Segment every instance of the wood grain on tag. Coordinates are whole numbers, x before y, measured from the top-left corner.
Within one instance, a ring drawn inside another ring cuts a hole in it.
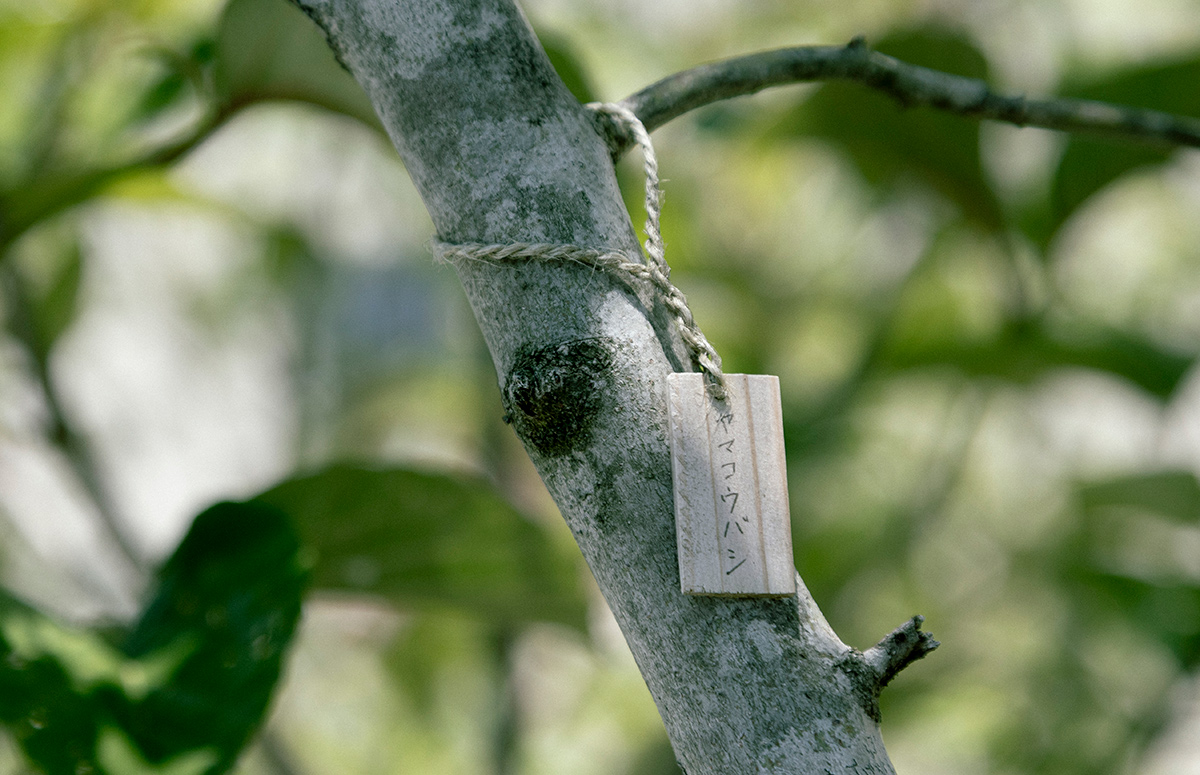
[[[680,581],[684,593],[703,595],[782,596],[795,594],[795,573],[792,552],[784,446],[778,380],[776,376],[725,374],[727,399],[717,402],[706,389],[703,374],[677,373],[668,376],[670,428]]]

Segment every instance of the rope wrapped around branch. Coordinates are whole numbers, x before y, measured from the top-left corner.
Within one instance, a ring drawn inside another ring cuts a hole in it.
[[[634,139],[643,152],[645,184],[646,233],[645,254],[584,247],[569,244],[537,243],[486,244],[478,243],[455,244],[434,240],[432,246],[437,259],[452,263],[460,260],[497,261],[538,261],[575,262],[620,276],[649,283],[677,322],[681,336],[697,366],[709,376],[711,393],[720,400],[726,395],[720,357],[696,323],[684,295],[669,279],[670,268],[665,259],[665,250],[660,228],[661,202],[662,197],[656,156],[648,133],[642,123],[631,110],[615,103],[591,103],[587,107],[618,122]]]

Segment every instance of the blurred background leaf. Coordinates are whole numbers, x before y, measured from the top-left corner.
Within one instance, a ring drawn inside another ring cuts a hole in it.
[[[1004,222],[999,202],[984,177],[980,158],[978,122],[926,108],[905,109],[891,98],[860,86],[835,83],[821,86],[817,93],[789,115],[775,131],[822,138],[846,153],[867,181],[890,191],[900,182],[915,182],[929,187],[960,208],[969,219],[990,230],[1001,230]],[[870,44],[877,50],[906,62],[973,78],[987,79],[988,70],[985,58],[970,40],[949,29],[933,26],[894,32]]]
[[[0,310],[0,579],[34,607],[0,598],[0,775],[28,771],[17,751],[57,773],[85,762],[107,772],[200,772],[231,763],[244,775],[292,772],[573,773],[588,775],[678,773],[653,704],[607,610],[582,588],[580,558],[500,409],[492,364],[452,274],[428,265],[429,219],[365,99],[308,20],[285,0],[106,3],[48,0],[0,6],[0,250],[6,293]],[[841,636],[861,647],[918,610],[948,648],[904,673],[882,697],[889,750],[900,772],[1165,774],[1164,755],[1195,762],[1199,553],[1195,380],[1199,243],[1192,155],[977,125],[837,83],[779,90],[698,111],[655,133],[667,190],[664,226],[679,285],[731,369],[781,374],[798,567]],[[1129,5],[1095,17],[1054,1],[1021,8],[955,1],[930,9],[864,1],[822,6],[528,4],[551,61],[577,99],[617,98],[684,66],[775,45],[846,40],[863,32],[886,53],[1034,95],[1054,91],[1195,114],[1200,18],[1187,9]],[[104,536],[122,530],[133,569],[172,555],[146,597]],[[642,189],[634,161],[621,173],[636,222]],[[50,394],[78,445],[69,451],[46,413]],[[217,506],[187,531],[200,505],[264,491],[263,498]],[[266,711],[285,643],[293,653],[271,712]],[[294,621],[309,564],[317,594]],[[479,470],[486,478],[421,472]]]
[[[309,571],[301,557],[301,545],[286,515],[262,503],[219,503],[197,516],[187,535],[159,573],[157,592],[123,645],[126,655],[139,660],[158,654],[180,654],[179,661],[166,682],[132,701],[120,724],[149,761],[158,765],[190,751],[213,750],[213,760],[205,772],[215,773],[227,771],[260,723],[280,675],[283,660],[299,619]]]
[[[313,475],[290,480],[258,497],[292,517],[307,545],[316,551],[314,588],[369,593],[401,606],[438,605],[473,614],[489,622],[510,625],[542,620],[582,627],[586,610],[575,551],[551,540],[548,534],[511,507],[483,481],[462,477],[403,470],[382,471],[336,465]]]
[[[320,30],[297,6],[285,0],[232,0],[226,6],[217,30],[215,79],[218,98],[227,106],[232,107],[265,100],[291,100],[309,103],[356,119],[383,132],[382,127],[362,88],[338,62]]]
[[[1162,164],[1173,156],[1173,150],[1121,142],[1110,138],[1100,139],[1081,135],[1070,137],[1054,174],[1051,191],[1051,216],[1039,241],[1044,245],[1074,212],[1093,195],[1125,174],[1150,166]],[[1194,86],[1200,79],[1200,59],[1189,58],[1180,61],[1148,63],[1114,70],[1101,77],[1067,82],[1061,92],[1063,96],[1104,101],[1121,105],[1128,105],[1200,118],[1200,95]]]
[[[1076,367],[1093,369],[1126,379],[1162,401],[1169,399],[1188,374],[1195,357],[1169,351],[1142,337],[1117,330],[1094,326],[1074,326],[1043,320],[1021,320],[1008,323],[994,335],[980,341],[940,341],[937,335],[915,336],[916,332],[905,330],[904,321],[898,321],[894,340],[881,356],[881,365],[893,368],[909,368],[941,365],[961,369],[971,376],[994,377],[1020,383],[1031,383],[1064,368]],[[950,337],[961,330],[947,324],[939,331]],[[920,318],[926,326],[933,321],[926,311]]]
[[[1186,523],[1200,522],[1200,483],[1191,471],[1163,471],[1144,474],[1124,475],[1080,484],[1079,493],[1083,508],[1089,510],[1116,507],[1123,507],[1145,510]]]
[[[109,715],[105,700],[97,691],[97,681],[114,681],[119,673],[120,656],[97,636],[61,627],[30,607],[0,591],[0,717],[30,759],[50,775],[77,772],[79,767],[94,767],[96,741],[99,729]]]
[[[544,30],[537,30],[538,37],[549,59],[559,76],[575,98],[584,104],[598,100],[585,68],[579,60],[574,47],[567,37]]]
[[[119,648],[92,632],[60,625],[6,595],[0,598],[0,718],[9,726],[29,758],[49,775],[87,771],[119,775],[136,771],[210,773],[226,772],[259,725],[280,675],[283,658],[297,624],[307,572],[299,563],[299,544],[285,516],[263,504],[221,503],[201,513],[160,574],[158,587],[140,619],[127,634],[113,633]]]

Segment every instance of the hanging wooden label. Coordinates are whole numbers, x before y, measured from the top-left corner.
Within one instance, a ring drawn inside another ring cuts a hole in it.
[[[773,376],[725,374],[726,399],[716,401],[706,389],[703,374],[677,373],[668,376],[668,396],[677,540],[681,589],[687,594],[741,596],[788,596],[796,593],[778,377]]]

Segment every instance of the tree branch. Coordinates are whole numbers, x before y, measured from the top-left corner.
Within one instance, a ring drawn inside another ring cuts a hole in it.
[[[506,409],[583,552],[658,705],[678,759],[689,775],[727,775],[762,772],[822,775],[827,772],[892,773],[877,722],[842,662],[851,651],[832,631],[801,580],[792,598],[722,598],[684,595],[679,584],[665,393],[667,376],[688,362],[687,350],[661,303],[615,278],[578,263],[459,261],[455,266],[494,360]],[[321,27],[347,67],[365,88],[427,206],[441,241],[453,243],[557,243],[635,252],[638,240],[619,192],[609,152],[592,117],[561,83],[516,4],[506,0],[295,0]]]
[[[632,110],[650,131],[687,112],[720,100],[752,94],[773,86],[832,80],[854,81],[889,94],[906,107],[925,106],[965,116],[1062,131],[1099,134],[1167,146],[1200,147],[1200,120],[1151,110],[1073,98],[1035,99],[995,94],[985,82],[909,64],[873,50],[859,37],[844,46],[809,46],[772,50],[702,65],[665,78],[620,101]],[[612,121],[597,117],[614,156],[619,156],[632,146],[632,139]]]

